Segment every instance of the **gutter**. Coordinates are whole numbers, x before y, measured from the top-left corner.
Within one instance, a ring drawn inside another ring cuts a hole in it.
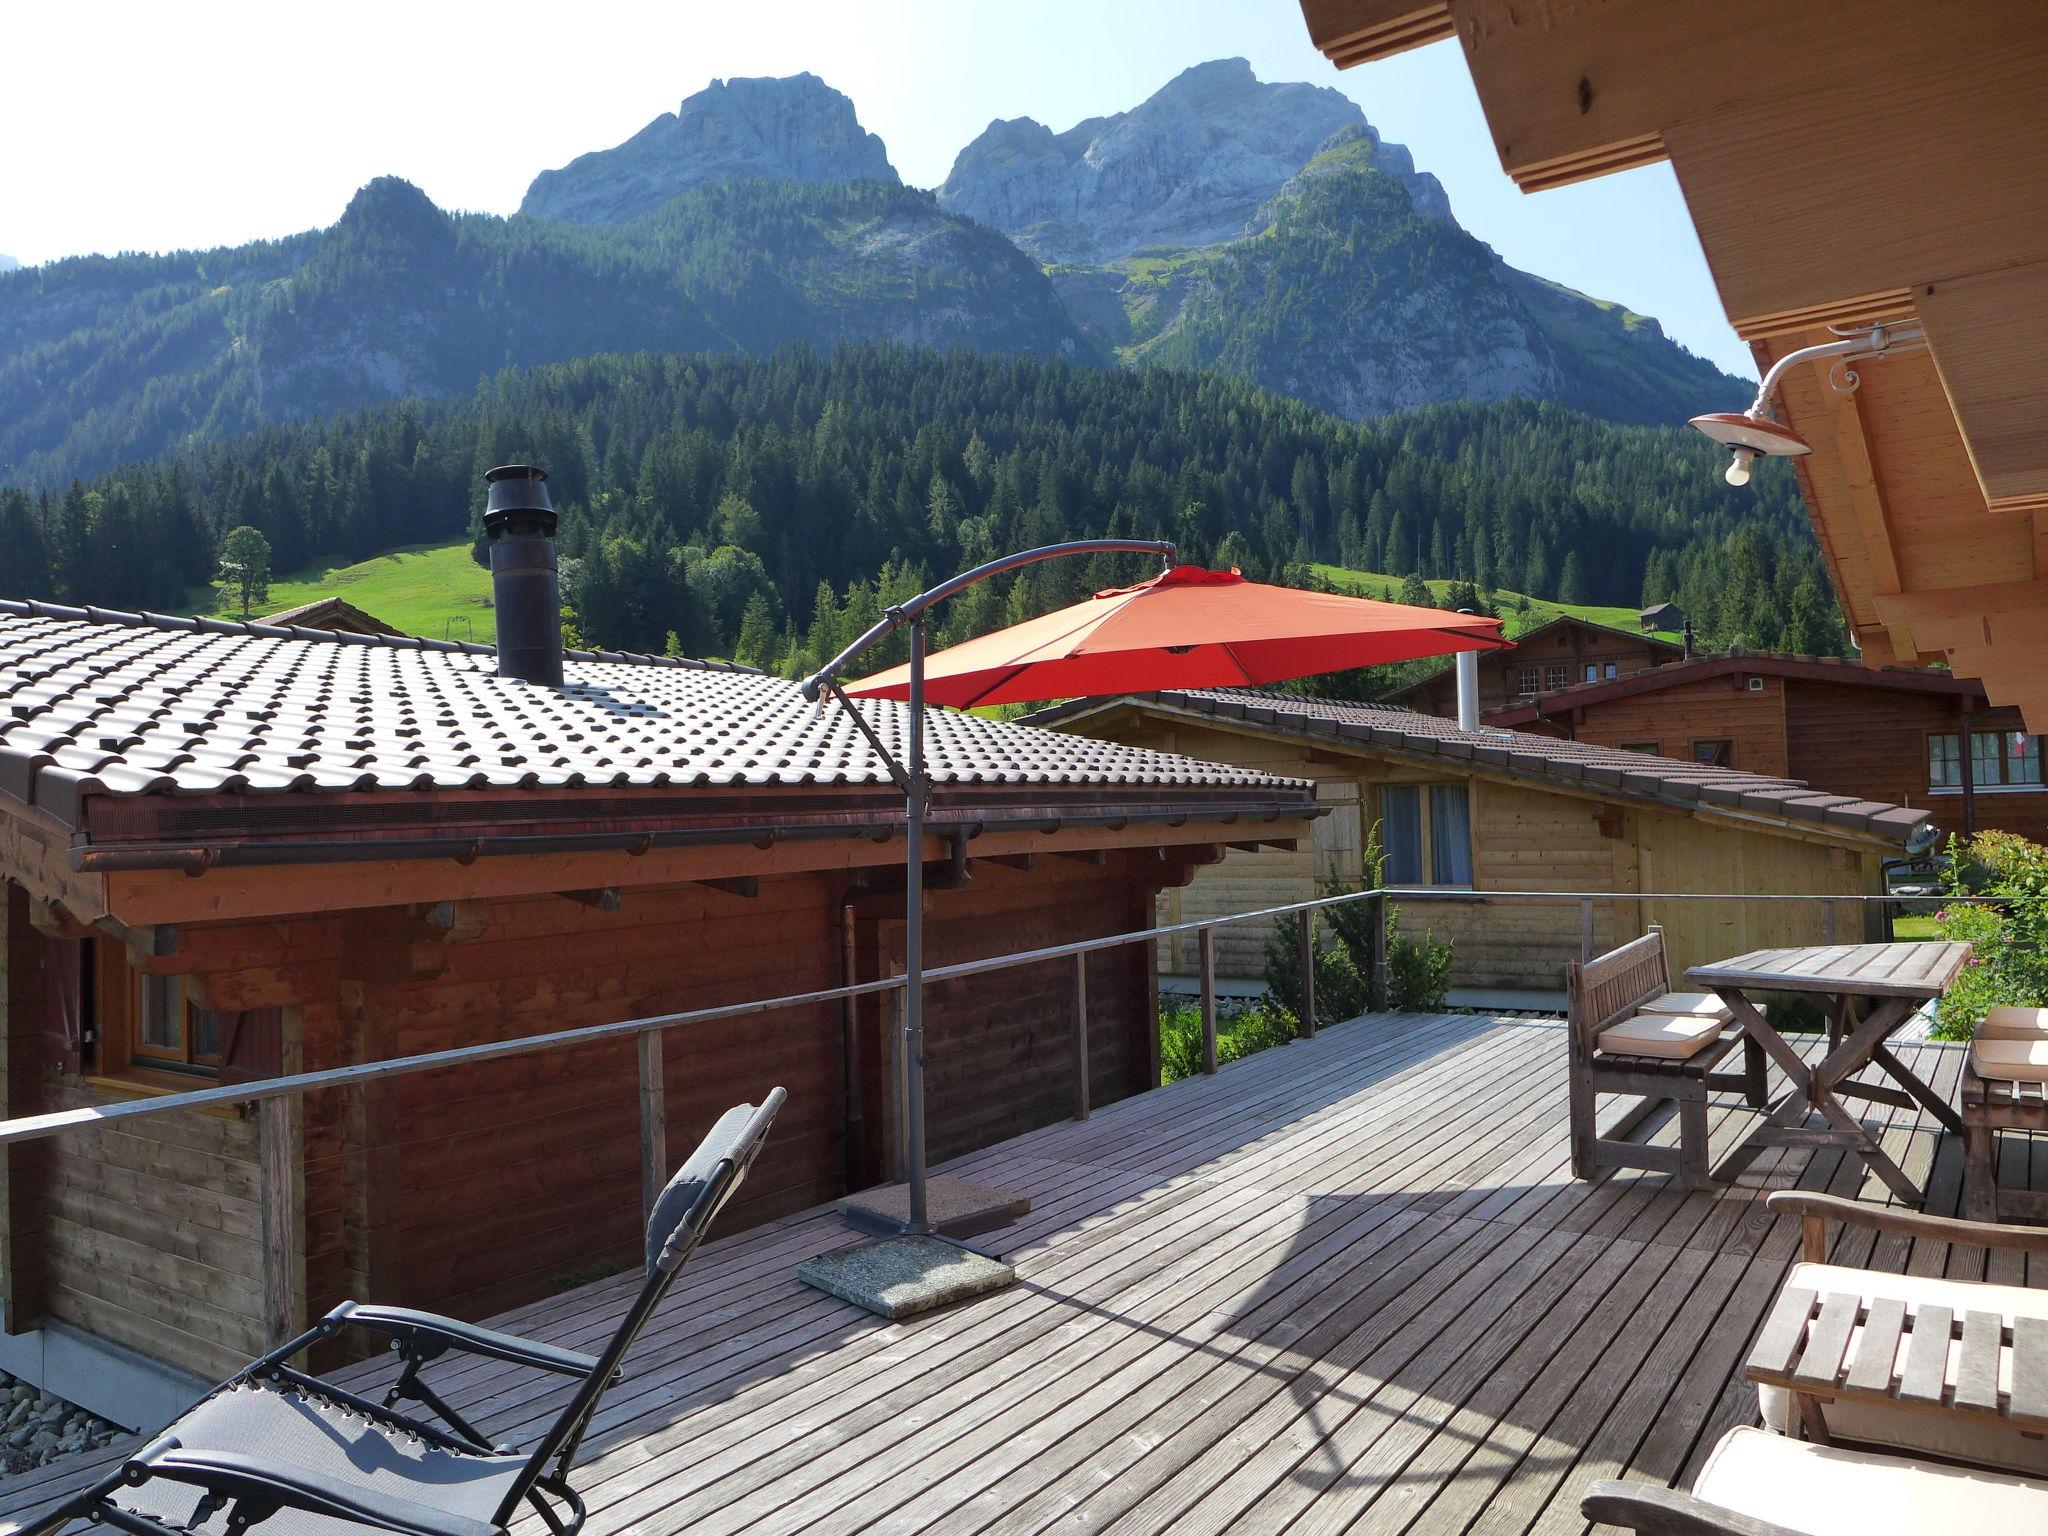
[[[465,865],[486,857],[618,852],[638,857],[656,849],[750,845],[764,850],[782,843],[864,838],[880,845],[904,835],[901,820],[868,820],[783,826],[761,825],[632,832],[488,835],[465,837],[308,839],[257,843],[205,844],[140,844],[112,848],[74,847],[69,858],[72,868],[84,874],[174,869],[196,877],[216,867],[249,867],[447,858]],[[1185,826],[1191,821],[1231,824],[1244,820],[1314,819],[1330,809],[1316,805],[1276,806],[1270,801],[1194,808],[1063,813],[1022,817],[934,820],[927,829],[934,835],[954,838],[954,858],[964,860],[965,840],[989,830],[1036,830],[1048,835],[1067,829],[1094,827],[1118,829],[1134,825]]]

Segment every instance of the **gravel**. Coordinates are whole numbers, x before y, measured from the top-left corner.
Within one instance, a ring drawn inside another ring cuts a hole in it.
[[[0,1475],[22,1472],[86,1450],[103,1447],[124,1433],[122,1429],[60,1398],[41,1393],[36,1388],[0,1370]]]

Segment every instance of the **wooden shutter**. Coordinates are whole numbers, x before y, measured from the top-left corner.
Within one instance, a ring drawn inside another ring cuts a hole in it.
[[[76,1074],[80,1069],[87,1019],[86,962],[89,949],[83,940],[53,938],[23,924],[19,932],[34,972],[34,999],[30,1011],[35,1033],[40,1037],[44,1065]]]

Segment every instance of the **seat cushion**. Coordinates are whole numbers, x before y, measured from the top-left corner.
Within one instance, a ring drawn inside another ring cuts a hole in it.
[[[210,1395],[166,1429],[186,1450],[227,1452],[253,1457],[269,1465],[306,1472],[326,1480],[400,1498],[479,1521],[490,1521],[519,1475],[525,1457],[472,1455],[442,1449],[414,1436],[383,1432],[340,1404],[290,1391],[246,1384]],[[179,1526],[195,1511],[200,1491],[190,1485],[155,1478],[112,1496],[123,1507]],[[361,1536],[361,1525],[288,1509],[252,1528],[272,1536]],[[200,1527],[209,1532],[225,1524],[222,1516]]]
[[[2048,1040],[2048,1008],[2025,1007],[2001,1005],[1989,1010],[1977,1033],[1979,1040]]]
[[[1725,1022],[1732,1021],[1733,1013],[1725,1001],[1716,994],[1704,992],[1670,992],[1636,1005],[1638,1014],[1683,1015],[1714,1018]]]
[[[2048,1040],[1980,1039],[1971,1044],[1972,1060],[1979,1077],[2012,1081],[2048,1082]]]
[[[1600,1033],[1597,1043],[1601,1052],[1608,1055],[1683,1060],[1698,1054],[1718,1037],[1724,1022],[1718,1018],[1689,1015],[1643,1013],[1611,1026]]]
[[[1709,1503],[1813,1536],[1936,1536],[1940,1533],[2013,1533],[2048,1530],[2048,1483],[2021,1477],[1796,1441],[1757,1429],[1736,1428],[1719,1440],[1694,1484],[1693,1495]]]
[[[1881,1447],[1944,1457],[2039,1476],[2048,1476],[2048,1442],[2028,1438],[2015,1430],[1878,1404],[1838,1402],[1822,1405],[1831,1436]],[[1828,1293],[1856,1292],[1867,1302],[1880,1296],[1904,1301],[1911,1315],[1927,1304],[1947,1307],[1957,1318],[1971,1310],[1998,1312],[2009,1326],[2016,1316],[2048,1318],[2048,1290],[1919,1276],[1888,1274],[1848,1267],[1801,1262],[1793,1267],[1785,1282],[1786,1288]],[[1778,1387],[1758,1386],[1759,1408],[1765,1425],[1782,1433],[1788,1429],[1789,1394]],[[1853,1330],[1846,1358],[1853,1362],[1860,1347],[1863,1329]],[[1951,1345],[1948,1379],[1954,1382],[1960,1344]],[[1909,1341],[1902,1335],[1900,1366]]]

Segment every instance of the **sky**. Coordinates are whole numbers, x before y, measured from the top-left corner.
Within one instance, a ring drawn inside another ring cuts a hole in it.
[[[355,189],[382,173],[407,177],[444,208],[512,213],[535,172],[620,141],[715,78],[812,72],[847,94],[908,183],[936,186],[959,149],[996,118],[1031,116],[1055,128],[1133,106],[1183,69],[1213,58],[1244,56],[1261,79],[1332,85],[1357,101],[1372,124],[1444,183],[1459,222],[1516,266],[1657,318],[1674,338],[1733,372],[1755,377],[1754,362],[1727,325],[1672,173],[1664,164],[1527,197],[1501,171],[1458,46],[1451,41],[1339,72],[1311,47],[1295,0],[830,0],[529,3],[525,0],[357,0],[345,5],[103,0],[93,5],[16,6],[4,29],[15,67],[0,98],[0,251],[32,264],[72,254],[227,245],[332,224]]]

